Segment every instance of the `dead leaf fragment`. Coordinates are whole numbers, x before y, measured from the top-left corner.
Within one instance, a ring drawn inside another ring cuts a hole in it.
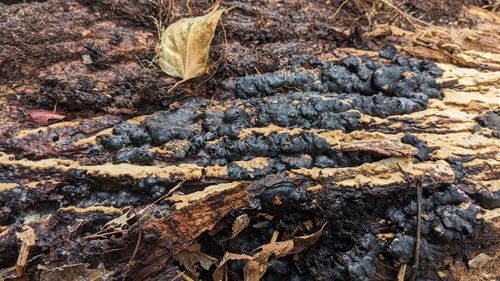
[[[263,245],[255,250],[261,250],[256,255],[250,256],[242,254],[226,253],[223,259],[215,271],[212,276],[214,280],[220,281],[225,280],[225,264],[231,260],[247,260],[247,263],[244,268],[244,280],[249,281],[258,281],[265,273],[269,264],[268,259],[274,254],[278,258],[291,254],[295,254],[312,245],[317,242],[322,233],[325,223],[319,231],[310,235],[296,237],[293,239],[279,242],[275,242]]]
[[[228,252],[226,252],[223,258],[218,266],[212,275],[212,277],[214,281],[218,281],[227,280],[226,271],[226,263],[231,260],[243,260],[248,261],[253,259],[253,257],[248,255],[242,254],[236,254]]]
[[[209,49],[220,15],[227,10],[217,10],[217,5],[212,12],[206,15],[192,18],[182,19],[172,24],[160,31],[160,41],[157,47],[157,54],[159,58],[159,64],[163,71],[172,77],[181,78],[182,80],[176,83],[169,91],[170,91],[178,85],[192,78],[198,77],[206,73]]]
[[[211,265],[215,264],[217,261],[217,259],[210,256],[201,252],[201,245],[197,243],[190,246],[186,249],[182,250],[173,257],[178,261],[191,273],[193,277],[197,277],[198,275],[196,268],[196,263],[199,263],[205,270],[209,270]]]
[[[477,268],[479,269],[485,265],[496,259],[498,257],[491,257],[488,255],[484,253],[481,253],[479,254],[470,260],[468,262],[469,267],[472,268]]]
[[[250,221],[250,219],[248,215],[246,214],[241,214],[243,215],[239,215],[235,220],[232,227],[232,232],[230,238],[231,239],[235,238],[235,237],[249,225]]]
[[[66,117],[64,115],[58,114],[52,111],[40,110],[29,110],[26,114],[26,120],[29,122],[42,125],[47,125],[49,124],[49,120],[62,120]]]

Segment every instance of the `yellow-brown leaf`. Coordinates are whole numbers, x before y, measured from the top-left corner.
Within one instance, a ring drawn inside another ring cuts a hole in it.
[[[173,77],[183,79],[177,83],[174,87],[178,84],[190,79],[198,77],[206,73],[209,49],[218,21],[221,15],[225,10],[217,10],[206,15],[192,18],[182,19],[163,29],[160,35],[160,40],[157,50],[159,59],[159,63],[163,71]]]

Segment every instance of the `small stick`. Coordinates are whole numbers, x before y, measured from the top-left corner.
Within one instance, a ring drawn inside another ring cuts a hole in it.
[[[415,281],[418,272],[419,260],[420,245],[421,227],[421,218],[422,188],[422,184],[420,180],[421,179],[418,179],[416,189],[417,187],[417,223],[414,254],[414,258],[413,271],[410,281]]]
[[[417,198],[417,220],[414,250],[414,260],[412,276],[410,278],[411,281],[415,281],[417,275],[419,262],[420,246],[421,229],[422,195],[422,180],[419,178],[417,178],[416,188]],[[398,162],[399,169],[403,174],[407,183],[410,183],[409,178],[407,174],[402,168]]]
[[[416,32],[419,32],[420,29],[413,23],[412,19],[418,20],[408,15],[393,5],[384,0],[380,0],[380,1],[394,10],[404,18],[407,20],[410,25],[414,28]]]
[[[122,281],[126,279],[128,272],[129,268],[132,264],[137,254],[141,239],[142,239],[142,223],[140,219],[137,220],[137,221],[139,225],[138,236],[134,251],[130,260],[125,267],[125,272],[123,276]],[[184,179],[183,181],[179,183],[173,188],[165,195],[164,195],[152,203],[147,206],[143,211],[147,209],[151,206],[164,199],[171,194],[176,190],[182,186],[182,185],[186,180]],[[132,209],[133,212],[135,217],[138,217],[138,214],[134,211],[136,210]]]

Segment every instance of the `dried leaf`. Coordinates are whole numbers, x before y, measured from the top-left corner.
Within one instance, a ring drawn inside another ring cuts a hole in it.
[[[178,261],[194,276],[198,276],[195,263],[199,263],[205,270],[209,270],[211,265],[215,264],[218,260],[201,252],[201,245],[197,243],[190,246],[186,249],[182,250],[173,257]]]
[[[253,259],[253,257],[248,255],[242,254],[236,254],[228,252],[226,252],[222,260],[212,275],[213,281],[218,281],[227,280],[223,277],[226,275],[226,267],[225,265],[228,261],[233,260],[244,260],[249,261]]]
[[[218,280],[219,281],[224,280],[225,272],[225,264],[230,260],[247,260],[247,263],[244,268],[244,279],[247,281],[258,281],[265,273],[270,264],[267,260],[274,254],[278,258],[286,256],[286,255],[298,253],[307,247],[316,243],[322,233],[325,223],[319,231],[310,235],[295,237],[294,239],[266,244],[256,249],[261,251],[252,257],[247,255],[241,254],[226,253],[223,259],[215,271],[212,276],[214,280]]]
[[[479,254],[470,260],[468,262],[469,267],[472,268],[480,268],[489,263],[497,258],[497,256],[495,257],[491,257],[484,253],[481,253]]]
[[[320,230],[310,235],[295,237],[293,240],[294,246],[292,250],[288,253],[286,254],[293,254],[301,252],[301,251],[310,246],[316,243],[322,234],[322,231],[326,223],[325,223]]]
[[[256,249],[257,250],[262,250],[255,256],[263,257],[266,261],[271,255],[275,254],[277,258],[283,257],[290,253],[294,248],[294,240],[286,240],[286,241],[271,243],[263,245]]]
[[[29,110],[26,114],[26,118],[28,122],[30,122],[42,125],[47,125],[49,124],[49,120],[61,120],[65,118],[65,116],[63,115],[58,114],[52,111],[38,110]]]
[[[169,75],[183,80],[176,83],[169,91],[176,87],[177,85],[190,79],[198,77],[206,73],[209,49],[220,15],[227,10],[217,10],[217,5],[212,12],[206,15],[192,18],[182,19],[174,23],[163,29],[160,33],[160,41],[157,47],[157,52],[159,59],[159,63],[163,71]]]
[[[124,233],[128,230],[131,225],[137,221],[137,216],[142,214],[146,209],[141,210],[137,212],[136,212],[132,209],[128,209],[127,212],[126,212],[119,216],[106,223],[97,234],[115,233],[117,232]]]
[[[250,219],[248,215],[247,214],[243,214],[239,216],[235,219],[235,220],[232,227],[232,232],[230,238],[231,239],[235,238],[235,237],[249,225],[250,221]]]
[[[262,246],[256,249],[262,251],[255,255],[253,260],[248,262],[245,266],[244,269],[245,280],[254,281],[252,280],[258,281],[265,273],[269,264],[267,260],[274,254],[276,258],[280,258],[290,254],[294,254],[317,242],[322,233],[323,228],[326,224],[318,231],[310,235],[296,237],[293,239],[280,242],[270,243]]]

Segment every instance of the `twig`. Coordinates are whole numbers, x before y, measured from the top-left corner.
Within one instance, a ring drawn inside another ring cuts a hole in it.
[[[419,260],[420,245],[421,227],[421,214],[422,192],[422,184],[419,178],[416,185],[417,191],[417,222],[415,243],[414,256],[413,272],[410,280],[415,281],[418,272]]]
[[[422,201],[422,180],[419,178],[417,178],[416,188],[417,198],[417,220],[415,240],[414,251],[414,260],[412,276],[410,278],[411,281],[415,281],[418,271],[419,260],[420,250],[421,225]],[[409,178],[406,172],[402,168],[398,162],[399,169],[403,174],[407,183],[410,183]]]
[[[122,281],[125,281],[126,278],[128,273],[128,270],[135,258],[142,238],[142,223],[139,218],[138,220],[139,228],[137,241],[135,246],[134,251],[131,258],[125,267],[126,269],[126,270],[122,279]],[[133,210],[135,216],[137,217],[137,213],[132,209],[132,212]]]
[[[328,19],[332,19],[336,17],[336,16],[342,8],[349,0],[344,0],[341,4],[337,9],[334,14],[326,18]]]
[[[134,260],[137,253],[138,249],[142,236],[142,223],[140,219],[138,219],[139,228],[139,232],[137,241],[133,254],[129,263],[130,263]],[[135,211],[132,209],[134,212],[135,215]],[[137,214],[136,215],[137,217]]]
[[[420,29],[414,24],[412,20],[418,20],[413,17],[409,16],[409,15],[402,11],[398,8],[384,0],[378,0],[380,1],[386,5],[391,8],[407,20],[410,24],[415,30],[415,31],[419,32]],[[420,21],[419,19],[418,21]]]
[[[397,281],[404,281],[404,279],[406,272],[407,265],[403,263],[400,268],[397,276]]]
[[[142,239],[142,223],[139,217],[136,222],[139,224],[138,236],[134,251],[132,255],[130,260],[125,267],[124,274],[122,280],[123,281],[126,279],[130,265],[132,264],[137,254],[141,239]],[[176,190],[181,187],[185,180],[183,180],[183,181],[179,183],[166,194],[147,206],[143,211],[147,209],[153,205],[164,199],[170,195]],[[138,212],[137,214],[134,209],[131,210],[134,212],[134,217],[138,217]]]
[[[418,18],[416,18],[402,11],[398,8],[391,4],[385,0],[378,0],[380,1],[389,7],[394,10],[408,21],[417,32],[419,32],[420,29],[412,22],[414,21],[418,22],[427,26],[434,27],[434,28],[442,30],[447,31],[446,29],[427,22]]]

